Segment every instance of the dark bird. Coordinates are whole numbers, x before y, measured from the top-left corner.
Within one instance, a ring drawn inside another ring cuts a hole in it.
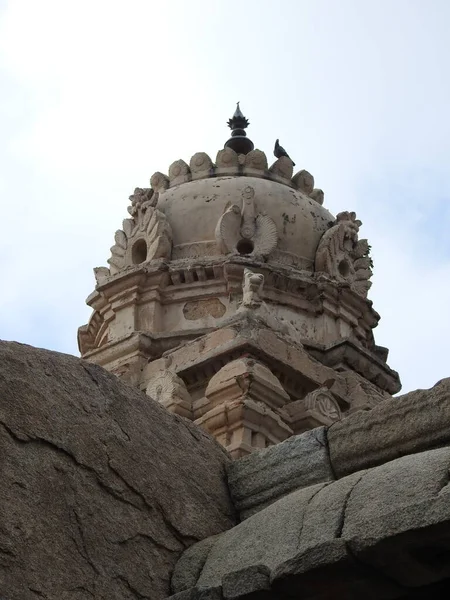
[[[279,143],[279,139],[277,139],[275,143],[274,152],[274,154],[276,158],[280,158],[284,156],[288,158],[292,161],[294,167],[296,165],[295,164],[290,157],[286,151]]]

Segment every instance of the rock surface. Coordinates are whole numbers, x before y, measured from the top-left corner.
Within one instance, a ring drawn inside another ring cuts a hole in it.
[[[200,553],[194,545],[186,551],[175,567],[174,592],[190,592],[193,600],[206,598],[209,590],[220,590],[225,600],[246,599],[268,588],[275,598],[305,598],[309,600],[359,599],[364,597],[373,600],[401,598],[422,587],[439,583],[450,577],[450,489],[449,482],[450,448],[446,447],[403,457],[380,466],[350,475],[338,481],[316,484],[291,493],[250,517],[232,529],[216,536],[207,553],[205,540]]]
[[[211,438],[186,420],[172,415],[146,395],[124,384],[101,368],[73,357],[13,343],[0,342],[0,597],[9,600],[45,599],[50,600],[130,600],[145,598],[157,600],[168,597],[171,572],[182,551],[193,543],[228,529],[234,524],[234,516],[225,481],[225,466],[230,461],[224,450]]]

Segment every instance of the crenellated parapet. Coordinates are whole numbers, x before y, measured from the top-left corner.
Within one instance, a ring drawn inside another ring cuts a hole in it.
[[[248,154],[239,154],[229,147],[219,151],[214,162],[205,152],[199,152],[193,155],[188,163],[181,159],[174,162],[169,166],[167,174],[159,172],[154,173],[150,180],[151,189],[158,193],[191,181],[227,176],[232,177],[247,176],[266,179],[288,186],[304,194],[319,204],[323,205],[324,195],[322,190],[314,188],[314,178],[308,171],[303,169],[293,174],[293,163],[288,157],[282,156],[272,163],[270,167],[266,154],[258,149],[251,150]]]

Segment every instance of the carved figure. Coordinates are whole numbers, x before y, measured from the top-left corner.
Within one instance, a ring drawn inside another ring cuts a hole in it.
[[[257,257],[266,257],[276,248],[278,241],[278,234],[276,225],[272,218],[264,213],[256,213],[254,198],[255,192],[251,186],[247,186],[242,193],[242,208],[235,204],[228,207],[220,218],[216,227],[216,239],[221,250],[226,254],[236,252],[243,255],[251,255]]]
[[[111,270],[106,267],[98,267],[93,269],[95,278],[98,285],[102,284],[106,279],[108,277],[111,275],[110,271]]]
[[[134,194],[130,196],[131,204],[127,209],[132,218],[123,220],[122,229],[115,232],[115,243],[111,250],[111,256],[108,260],[110,267],[110,273],[114,274],[129,266],[158,258],[170,258],[172,245],[172,233],[171,228],[164,214],[155,208],[158,197],[158,193],[150,189],[135,188]]]
[[[264,279],[264,275],[259,273],[255,273],[249,269],[245,268],[244,270],[243,291],[243,298],[242,305],[243,307],[254,308],[260,306],[263,301],[261,295]]]
[[[370,247],[367,240],[358,240],[358,234],[361,221],[357,220],[355,212],[345,212],[338,213],[335,223],[322,237],[319,243],[315,259],[315,272],[323,272],[339,281],[348,283],[354,291],[365,297],[372,284],[369,280],[372,275],[372,261],[369,255]]]

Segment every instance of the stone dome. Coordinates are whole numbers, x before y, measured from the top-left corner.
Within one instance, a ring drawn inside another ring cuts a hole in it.
[[[245,233],[245,221],[247,216],[250,228],[258,229],[258,218],[261,217],[261,237],[276,235],[272,250],[266,257],[267,262],[279,262],[309,271],[313,269],[315,253],[320,239],[334,219],[330,212],[303,192],[286,183],[262,177],[264,172],[238,176],[223,175],[188,181],[169,188],[159,193],[157,208],[164,214],[172,229],[173,249],[172,259],[189,258],[234,253],[248,255],[257,250],[256,243],[257,231]],[[228,211],[230,218],[220,232],[220,222]]]
[[[81,354],[144,390],[171,411],[199,424],[225,446],[235,458],[316,426],[329,424],[351,411],[372,408],[374,399],[399,391],[399,377],[386,363],[387,350],[376,346],[372,330],[380,319],[367,296],[373,267],[368,240],[359,238],[360,222],[353,211],[343,211],[334,216],[323,206],[324,192],[314,188],[314,177],[304,169],[294,172],[295,164],[276,139],[273,164],[244,134],[248,122],[238,107],[229,124],[232,136],[214,158],[200,151],[187,160],[175,160],[165,172],[153,173],[148,188],[136,188],[130,197],[129,214],[115,234],[108,267],[94,268],[97,285],[86,301],[94,309],[88,324],[79,328],[78,339]]]

